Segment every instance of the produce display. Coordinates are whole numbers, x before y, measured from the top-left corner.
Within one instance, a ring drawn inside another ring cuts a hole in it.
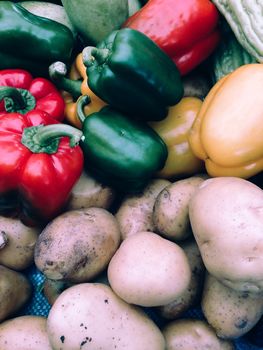
[[[77,0],[21,1],[0,1],[0,350],[7,350],[150,350],[254,350],[263,349],[263,112],[262,20],[263,6],[260,1],[214,0]]]

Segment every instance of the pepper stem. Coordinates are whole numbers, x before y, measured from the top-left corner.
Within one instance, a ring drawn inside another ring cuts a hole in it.
[[[86,67],[89,67],[93,65],[96,61],[98,65],[100,65],[104,64],[107,60],[109,56],[110,50],[106,48],[98,48],[90,46],[88,46],[84,48],[82,52],[83,62]]]
[[[77,145],[83,136],[82,131],[69,125],[63,124],[53,124],[51,125],[41,125],[25,128],[23,131],[21,143],[25,146],[33,153],[44,153],[51,154],[56,153],[59,145],[60,137],[70,137],[70,146],[73,147]]]
[[[80,80],[74,80],[67,78],[66,79],[67,72],[67,68],[65,64],[62,62],[58,61],[53,63],[49,66],[49,74],[50,78],[59,89],[64,90],[71,94],[74,100],[77,100],[78,98],[81,94],[81,87],[82,81]]]
[[[83,124],[86,117],[84,113],[84,107],[92,101],[88,95],[84,95],[80,97],[77,102],[77,115],[81,123]]]
[[[1,86],[0,89],[0,101],[4,99],[5,110],[10,113],[13,112],[24,114],[35,108],[36,104],[36,100],[35,98],[28,90],[24,89],[6,86]]]

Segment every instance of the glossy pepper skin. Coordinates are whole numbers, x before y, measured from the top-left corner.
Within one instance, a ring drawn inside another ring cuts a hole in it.
[[[13,68],[22,68],[30,71],[37,75],[48,74],[48,66],[53,62],[59,60],[65,62],[69,62],[74,46],[74,40],[73,35],[67,27],[55,21],[32,14],[24,8],[18,4],[10,1],[0,1],[0,69]]]
[[[188,136],[193,123],[202,105],[202,100],[196,97],[183,97],[181,101],[177,105],[170,107],[167,117],[163,120],[158,122],[151,122],[150,126],[158,133],[165,143],[168,149],[168,156],[164,166],[158,173],[157,175],[162,178],[173,179],[197,174],[204,170],[204,162],[195,156],[189,144]]]
[[[0,164],[0,211],[4,213],[9,213],[12,211],[19,212],[22,221],[28,225],[35,225],[41,223],[46,223],[60,213],[66,203],[70,192],[73,186],[80,176],[83,169],[83,153],[79,146],[71,147],[69,140],[66,136],[47,144],[49,135],[42,140],[44,146],[34,140],[33,137],[37,129],[41,129],[45,126],[55,126],[61,128],[65,127],[46,113],[42,111],[33,110],[24,115],[17,113],[11,113],[0,116],[0,147],[1,151]],[[29,148],[33,146],[37,147],[33,151]]]
[[[218,81],[209,92],[205,99],[199,112],[191,128],[189,135],[189,142],[194,154],[205,162],[205,166],[208,173],[211,177],[228,176],[233,176],[247,179],[262,172],[263,168],[263,125],[262,121],[263,109],[262,89],[263,73],[263,64],[247,64],[241,66]]]
[[[25,114],[34,109],[37,110],[44,111],[56,120],[61,121],[64,119],[64,113],[65,103],[62,96],[54,84],[45,78],[40,77],[34,78],[28,71],[21,69],[8,69],[4,70],[0,70],[0,117],[7,113],[16,112],[23,114]],[[10,87],[10,89],[5,87]]]
[[[71,64],[69,73],[67,78],[67,69],[66,65],[62,62],[54,62],[49,68],[49,75],[51,79],[57,87],[62,90],[62,94],[65,102],[65,110],[64,108],[65,119],[68,123],[80,129],[82,128],[82,124],[77,114],[77,99],[83,95],[89,95],[91,102],[85,106],[84,111],[86,116],[90,115],[90,114],[98,111],[107,104],[92,92],[88,85],[88,78],[86,72],[86,67],[84,66],[81,52],[76,57],[73,63]]]
[[[82,131],[84,136],[80,144],[85,156],[85,163],[90,173],[96,178],[104,184],[108,185],[122,192],[129,193],[133,193],[141,191],[153,175],[164,166],[167,156],[167,147],[163,141],[156,132],[145,123],[130,118],[109,106],[104,107],[98,112],[93,113],[87,119],[83,114],[83,108],[87,99],[84,95],[78,102],[78,113],[82,120],[84,119]]]
[[[178,69],[171,59],[150,39],[145,35],[136,30],[125,28],[113,32],[95,47],[86,47],[83,51],[83,61],[85,66],[87,66],[87,74],[89,81],[89,86],[92,91],[103,100],[112,106],[127,114],[142,120],[161,120],[166,116],[169,106],[176,104],[183,97],[183,87]]]
[[[184,75],[192,70],[209,56],[217,46],[220,40],[220,35],[217,26],[219,17],[219,13],[215,5],[210,0],[150,0],[139,11],[127,19],[123,26],[135,29],[143,33],[153,40],[159,47],[171,57],[176,64],[181,74]]]

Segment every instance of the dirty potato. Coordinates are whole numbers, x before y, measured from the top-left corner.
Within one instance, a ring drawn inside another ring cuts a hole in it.
[[[166,238],[175,241],[181,241],[191,236],[192,234],[189,217],[189,209],[188,209],[190,198],[198,187],[204,180],[206,177],[202,175],[197,175],[185,179],[176,181],[165,187],[158,195],[154,204],[152,217],[154,226],[154,231],[157,232]]]
[[[40,233],[41,229],[37,227],[29,227],[25,225],[17,218],[15,218],[0,216],[0,264],[4,265],[10,268],[18,271],[23,270],[33,264],[34,260],[34,249],[37,238]]]
[[[55,280],[61,280],[75,282],[87,281],[102,272],[119,246],[120,238],[120,232],[118,224],[115,218],[107,209],[93,207],[84,209],[69,211],[57,217],[44,228],[39,237],[36,243],[35,252],[35,263],[38,269],[48,278]]]
[[[115,198],[115,192],[112,188],[103,185],[95,179],[88,174],[87,172],[83,172],[81,176],[77,182],[72,189],[71,193],[67,207],[67,210],[73,210],[92,207],[98,207],[106,209],[109,209]]]
[[[32,288],[30,283],[26,276],[21,273],[0,265],[0,322],[15,314],[29,299],[32,293]]]
[[[153,221],[152,219],[153,207],[157,196],[163,188],[172,183],[168,180],[164,179],[153,179],[146,187],[142,193],[138,194],[131,195],[127,195],[122,201],[115,215],[120,227],[122,240],[138,232],[143,231],[153,231]]]

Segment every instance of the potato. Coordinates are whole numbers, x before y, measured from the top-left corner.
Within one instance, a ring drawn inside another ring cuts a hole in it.
[[[15,218],[0,216],[0,239],[2,243],[2,247],[0,249],[0,264],[4,265],[10,268],[18,271],[23,270],[31,265],[34,261],[34,249],[37,238],[40,233],[41,229],[37,227],[30,227],[26,226],[17,218]]]
[[[189,215],[193,233],[198,245],[205,265],[207,270],[224,284],[240,292],[246,292],[263,293],[263,190],[254,184],[244,179],[232,177],[218,177],[205,180],[199,187],[192,197],[189,204]]]
[[[66,289],[73,285],[73,284],[69,282],[53,280],[46,278],[43,284],[43,293],[47,300],[50,305],[53,305],[58,296]]]
[[[165,239],[158,235],[152,232],[140,232],[127,238],[123,241],[111,260],[108,266],[108,278],[110,285],[115,293],[128,303],[136,304],[142,306],[157,306],[164,305],[172,301],[176,298],[184,294],[188,287],[190,282],[191,274],[190,267],[185,253],[177,244]]]
[[[8,320],[0,324],[0,350],[12,350],[16,349],[23,350],[53,350],[49,342],[46,329],[46,318],[41,316],[21,316]]]
[[[73,188],[71,193],[67,207],[67,210],[73,210],[86,208],[93,207],[98,207],[106,209],[109,209],[113,202],[115,198],[115,191],[111,188],[103,185],[95,179],[88,174],[88,173],[83,171],[81,176]]]
[[[120,227],[122,240],[138,232],[143,231],[153,231],[153,227],[152,214],[154,203],[158,194],[159,194],[161,190],[171,183],[169,180],[161,179],[152,179],[141,194],[131,195],[127,195],[122,201],[120,206],[117,211],[115,215]]]
[[[28,279],[21,273],[0,265],[0,322],[15,314],[29,299],[32,293],[32,288],[30,283]]]
[[[233,350],[235,349],[234,345],[231,341],[223,340],[217,337],[217,336],[213,329],[206,322],[202,320],[192,319],[180,319],[169,323],[165,326],[163,330],[163,334],[165,338],[166,344],[166,350],[221,350]]]
[[[205,269],[200,253],[199,249],[194,239],[190,239],[181,243],[180,246],[184,251],[187,257],[191,271],[191,278],[190,283],[186,291],[181,295],[175,299],[171,302],[158,308],[158,313],[164,318],[170,320],[176,319],[180,316],[191,307],[195,305],[200,302],[201,298],[205,273]]]
[[[207,274],[205,281],[201,305],[204,314],[208,322],[215,330],[215,331],[220,338],[233,339],[239,338],[245,334],[256,325],[263,313],[263,300],[262,295],[256,295],[243,292],[238,292],[224,285],[211,275]]]
[[[46,226],[39,236],[35,248],[35,263],[38,269],[49,279],[74,282],[81,282],[89,280],[104,270],[118,247],[120,242],[120,231],[115,217],[105,209],[92,207],[90,208],[68,211],[57,217]]]
[[[191,236],[192,232],[189,219],[189,211],[188,207],[190,199],[197,187],[203,182],[206,177],[202,175],[197,175],[181,180],[177,181],[165,187],[159,194],[156,199],[153,209],[153,213],[152,215],[154,227],[154,231],[171,240],[176,241],[181,241]]]
[[[138,308],[128,304],[122,300],[113,292],[109,286],[99,283],[82,283],[71,287],[62,292],[53,305],[48,315],[47,328],[49,337],[53,350],[103,349],[112,350],[120,349],[131,350],[164,350],[165,346],[164,339],[161,332],[151,319]]]

